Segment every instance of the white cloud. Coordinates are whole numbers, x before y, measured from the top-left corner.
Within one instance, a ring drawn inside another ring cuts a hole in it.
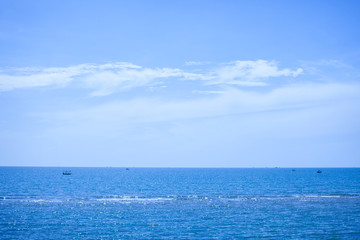
[[[262,83],[257,85],[265,85],[266,83],[261,81],[267,78],[272,77],[295,77],[300,74],[304,71],[300,68],[296,70],[284,69],[279,69],[276,62],[272,61],[260,60],[255,61],[237,61],[228,63],[218,68],[212,73],[214,81],[210,83],[214,84],[223,83],[232,84],[247,85],[244,83],[248,83],[248,85],[253,86],[251,83],[255,82]]]
[[[117,71],[103,71],[94,73],[90,75],[86,76],[82,79],[86,86],[97,90],[91,94],[94,96],[108,95],[118,90],[123,90],[146,86],[151,86],[154,82],[155,79],[164,78],[177,77],[183,74],[181,70],[177,69],[162,68],[156,69],[144,68],[139,69],[121,69]]]
[[[67,67],[38,68],[14,68],[4,69],[0,75],[0,91],[7,91],[19,88],[39,87],[44,86],[49,86],[53,85],[58,86],[64,86],[68,83],[80,77],[91,75],[98,73],[102,71],[110,70],[123,69],[138,69],[142,67],[140,67],[130,63],[121,62],[117,63],[105,64],[100,65],[90,64],[83,64]]]
[[[68,74],[59,72],[57,73],[39,73],[25,76],[21,75],[10,75],[0,74],[0,91],[7,91],[19,88],[37,87],[53,85],[63,85],[71,81],[72,81],[72,76]]]
[[[251,86],[263,86],[267,85],[266,79],[270,77],[295,77],[302,72],[302,69],[293,70],[287,69],[279,69],[276,63],[272,61],[259,60],[257,61],[237,61],[218,65],[218,67],[212,68],[197,69],[195,72],[177,68],[146,68],[126,62],[121,62],[102,64],[83,64],[67,67],[41,68],[24,68],[0,69],[0,91],[9,91],[14,89],[35,87],[52,86],[58,86],[63,87],[72,82],[78,82],[77,86],[93,89],[92,96],[102,96],[111,94],[118,91],[128,90],[139,87],[148,87],[158,84],[158,79],[164,79],[175,78],[178,80],[194,80],[200,81],[199,84]],[[187,64],[194,65],[195,61]]]
[[[204,70],[199,73],[191,73],[185,72],[183,78],[189,80],[200,80],[205,81],[205,84],[210,85],[219,85],[217,84],[226,85],[249,86],[264,86],[268,85],[267,79],[273,77],[295,77],[304,72],[301,68],[295,70],[286,69],[280,69],[275,61],[258,60],[256,61],[237,61],[226,63],[220,64],[216,67],[211,69]]]
[[[27,68],[7,69],[0,74],[0,91],[7,91],[19,88],[23,88],[47,86],[65,86],[69,83],[75,81],[81,82],[84,87],[95,89],[92,95],[97,96],[107,95],[119,90],[125,89],[129,89],[137,87],[146,86],[152,83],[156,79],[184,76],[182,70],[173,68],[144,68],[130,63],[122,62],[117,63],[111,63],[98,65],[94,64],[83,64],[74,66],[59,68]]]

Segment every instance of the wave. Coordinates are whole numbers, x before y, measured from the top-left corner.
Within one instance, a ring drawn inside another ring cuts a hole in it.
[[[127,203],[125,204],[134,203],[160,203],[172,201],[207,201],[209,202],[218,201],[222,202],[227,201],[235,202],[236,201],[255,201],[278,200],[297,200],[301,201],[321,199],[329,199],[336,198],[347,199],[360,198],[360,194],[352,193],[347,194],[311,194],[279,195],[253,196],[230,195],[232,196],[202,196],[196,195],[176,196],[176,195],[148,197],[140,196],[126,196],[110,195],[104,196],[82,197],[55,197],[49,196],[45,197],[29,196],[0,196],[0,203],[9,201],[16,202],[39,203],[61,203],[65,202],[80,203]]]
[[[107,197],[95,199],[93,200],[100,202],[130,202],[128,203],[135,202],[161,202],[175,200],[174,198],[153,197],[152,198],[138,197],[137,196],[133,197],[127,196],[123,196],[125,197]]]

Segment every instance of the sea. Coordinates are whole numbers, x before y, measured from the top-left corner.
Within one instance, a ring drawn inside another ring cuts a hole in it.
[[[131,168],[68,168],[46,167],[0,167],[0,239],[360,239],[360,168],[323,168],[321,173],[317,173],[318,169],[306,168]],[[71,170],[72,175],[63,175],[63,171]]]

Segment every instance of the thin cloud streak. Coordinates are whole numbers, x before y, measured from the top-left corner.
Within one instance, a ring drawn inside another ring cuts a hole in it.
[[[360,98],[360,84],[301,84],[278,88],[266,93],[259,93],[231,88],[217,94],[203,95],[197,99],[189,100],[167,101],[156,98],[143,98],[125,101],[115,101],[81,110],[58,113],[48,113],[48,116],[54,116],[61,122],[78,123],[81,125],[87,122],[96,126],[119,126],[123,124],[127,124],[148,123],[187,120],[202,118],[213,118],[237,114],[250,114],[262,112],[280,111],[291,112],[292,109],[310,109],[316,107],[321,107],[334,105],[344,102],[359,102]],[[356,103],[354,107],[359,106]]]
[[[237,61],[220,64],[213,68],[208,68],[198,69],[194,72],[185,69],[175,68],[148,68],[125,62],[121,62],[104,64],[83,64],[74,66],[59,68],[23,68],[1,69],[0,74],[0,91],[9,91],[21,88],[42,87],[47,86],[64,87],[68,86],[73,82],[78,82],[77,87],[92,89],[91,96],[103,96],[112,94],[119,91],[123,91],[141,87],[147,87],[157,85],[160,79],[166,80],[173,79],[181,81],[186,80],[201,81],[202,84],[209,85],[227,85],[250,86],[267,86],[266,79],[272,77],[295,77],[302,73],[302,69],[293,70],[287,69],[279,69],[275,61],[258,60],[256,61]]]

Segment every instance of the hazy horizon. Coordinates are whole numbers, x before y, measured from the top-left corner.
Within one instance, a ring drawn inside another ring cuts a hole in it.
[[[176,167],[177,166],[169,167],[155,166],[144,167],[138,166],[134,167],[128,166],[0,166],[0,167],[9,168],[62,168],[65,170],[69,170],[73,168],[75,169],[78,168],[110,168],[129,169],[127,170],[134,169],[143,169],[141,168],[148,169],[153,169],[151,168],[158,169],[290,169],[294,170],[299,169],[353,169],[359,169],[360,167],[323,167],[319,166],[309,167],[291,167],[287,166],[283,167],[215,167],[180,167],[182,166]]]

